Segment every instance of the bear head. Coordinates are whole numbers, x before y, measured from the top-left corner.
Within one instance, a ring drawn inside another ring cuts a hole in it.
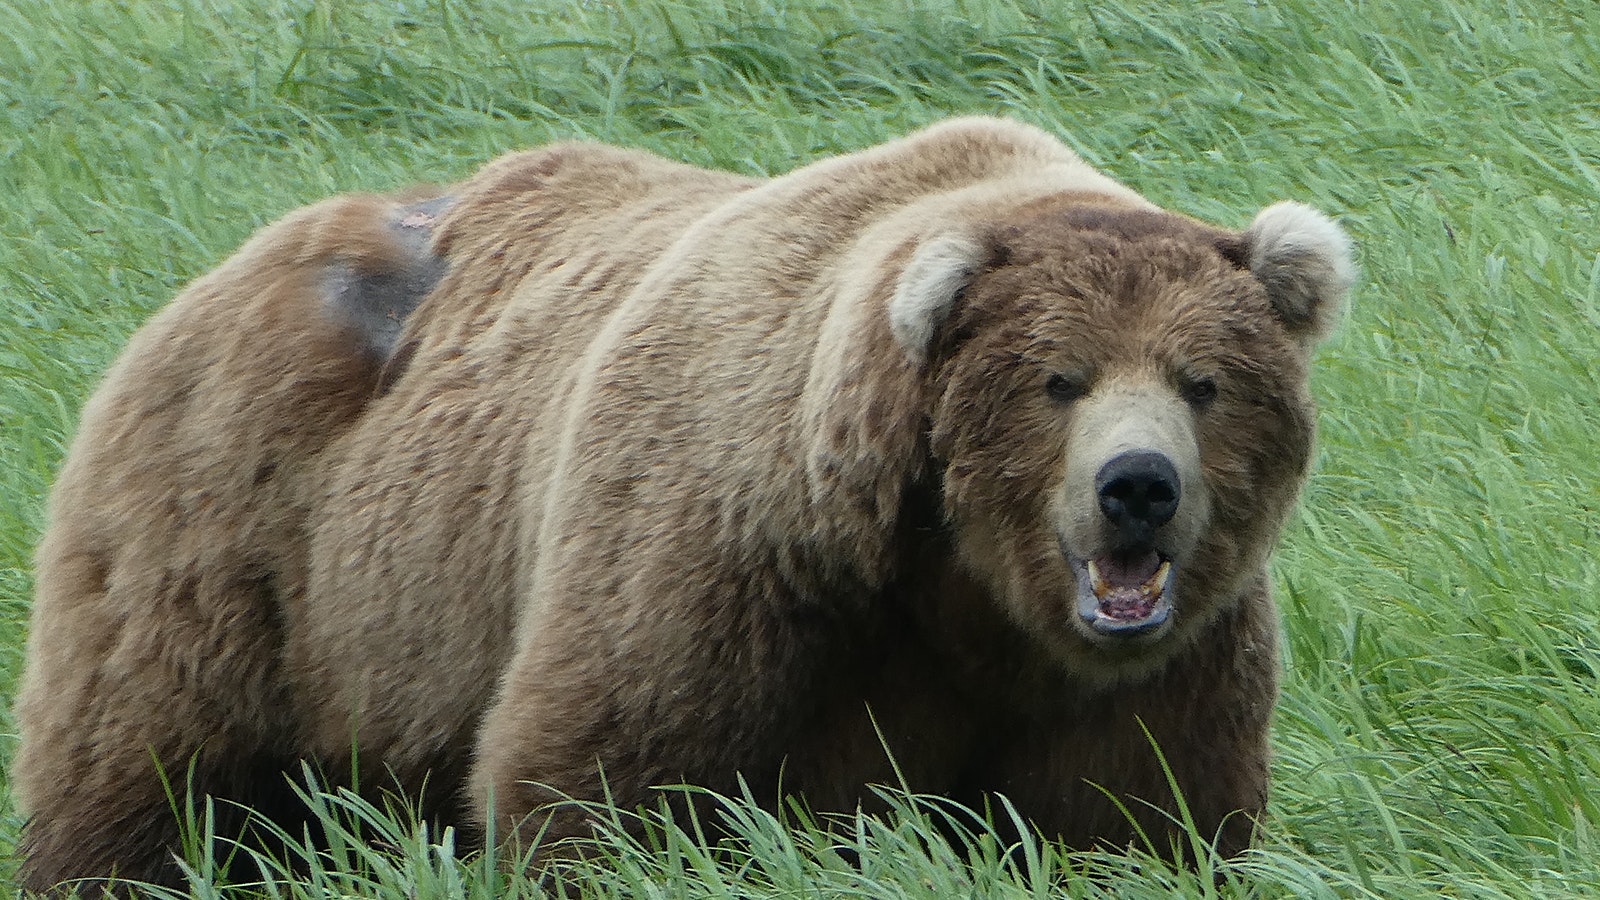
[[[1338,320],[1354,274],[1349,241],[1337,225],[1307,207],[1287,202],[1268,207],[1240,234],[1149,207],[1066,196],[1035,202],[1022,216],[931,233],[916,244],[889,302],[889,327],[910,365],[920,372],[926,397],[928,470],[938,481],[945,515],[964,563],[1003,603],[1011,617],[1069,669],[1114,680],[1148,672],[1198,635],[1257,578],[1309,470],[1316,414],[1308,390],[1309,354]]]

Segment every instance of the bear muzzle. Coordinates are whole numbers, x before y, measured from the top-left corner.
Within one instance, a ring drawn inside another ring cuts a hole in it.
[[[1158,450],[1142,449],[1119,453],[1104,464],[1094,478],[1094,491],[1105,524],[1115,536],[1114,550],[1093,557],[1072,561],[1077,583],[1077,613],[1093,634],[1110,638],[1158,637],[1171,619],[1174,572],[1173,560],[1156,548],[1156,536],[1160,528],[1172,520],[1181,500],[1181,478],[1172,460]]]
[[[1155,379],[1126,378],[1113,380],[1079,402],[1075,411],[1064,481],[1052,513],[1063,558],[1074,575],[1078,632],[1100,644],[1151,643],[1168,634],[1182,608],[1175,590],[1178,575],[1207,525],[1209,504],[1200,469],[1193,410],[1167,385]]]

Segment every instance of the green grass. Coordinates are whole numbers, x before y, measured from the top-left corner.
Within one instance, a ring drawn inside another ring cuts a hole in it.
[[[708,853],[691,823],[657,827],[642,845],[616,838],[565,889],[586,896],[1205,896],[1600,896],[1600,172],[1600,8],[1584,0],[1413,2],[1201,0],[1132,4],[1005,0],[898,3],[857,0],[788,3],[548,2],[227,3],[0,0],[0,698],[15,691],[44,496],[82,401],[129,333],[183,283],[221,260],[256,226],[328,193],[455,179],[502,151],[578,134],[749,173],[778,173],[819,156],[866,146],[953,112],[1001,112],[1060,132],[1087,157],[1166,206],[1237,226],[1274,199],[1300,198],[1340,216],[1358,240],[1366,278],[1343,333],[1323,352],[1315,386],[1323,407],[1319,468],[1275,563],[1287,637],[1287,673],[1275,734],[1275,794],[1262,847],[1214,882],[1146,859],[1068,855],[1044,845],[1008,857],[983,838],[954,849],[937,839],[930,810],[905,800],[889,819],[845,821],[830,832],[801,814],[777,821],[735,802],[726,808],[740,847]],[[322,801],[397,853],[352,841],[340,866],[320,867],[274,896],[485,897],[538,891],[464,848],[333,796]],[[15,838],[19,814],[0,800],[0,850]],[[0,757],[10,758],[16,729],[3,719]],[[844,866],[829,842],[852,846],[860,865]]]

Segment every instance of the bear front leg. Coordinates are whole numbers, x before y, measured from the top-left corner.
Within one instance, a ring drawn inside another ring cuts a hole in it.
[[[999,734],[969,783],[973,791],[1006,794],[1046,837],[1059,837],[1071,847],[1137,847],[1194,861],[1194,850],[1184,830],[1174,784],[1197,831],[1225,859],[1249,848],[1268,796],[1270,716],[1277,692],[1276,616],[1263,579],[1248,592],[1240,607],[1222,617],[1189,652],[1178,656],[1163,674],[1145,682],[1121,685],[1078,703],[1067,717],[1032,725],[1012,734]]]
[[[594,596],[603,579],[594,579],[541,605],[534,620],[523,624],[523,641],[480,732],[472,798],[501,836],[517,839],[524,851],[542,831],[544,844],[589,833],[589,818],[577,809],[548,806],[565,797],[594,802],[610,797],[621,810],[656,802],[655,786],[693,784],[724,793],[738,793],[740,776],[758,797],[775,801],[783,755],[795,744],[794,732],[815,705],[828,668],[850,628],[766,573],[746,573],[730,567],[727,581],[680,573],[675,592],[651,578],[634,582],[658,587],[634,594],[626,587],[611,597]]]

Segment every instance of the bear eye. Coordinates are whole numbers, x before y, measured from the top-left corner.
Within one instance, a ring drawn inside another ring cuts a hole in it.
[[[1086,379],[1079,375],[1060,373],[1052,373],[1047,379],[1045,387],[1051,399],[1060,403],[1071,403],[1081,398],[1086,392]]]
[[[1180,389],[1183,399],[1191,405],[1197,408],[1203,408],[1210,405],[1216,398],[1218,394],[1218,388],[1214,379],[1204,376],[1192,376],[1183,378]]]

